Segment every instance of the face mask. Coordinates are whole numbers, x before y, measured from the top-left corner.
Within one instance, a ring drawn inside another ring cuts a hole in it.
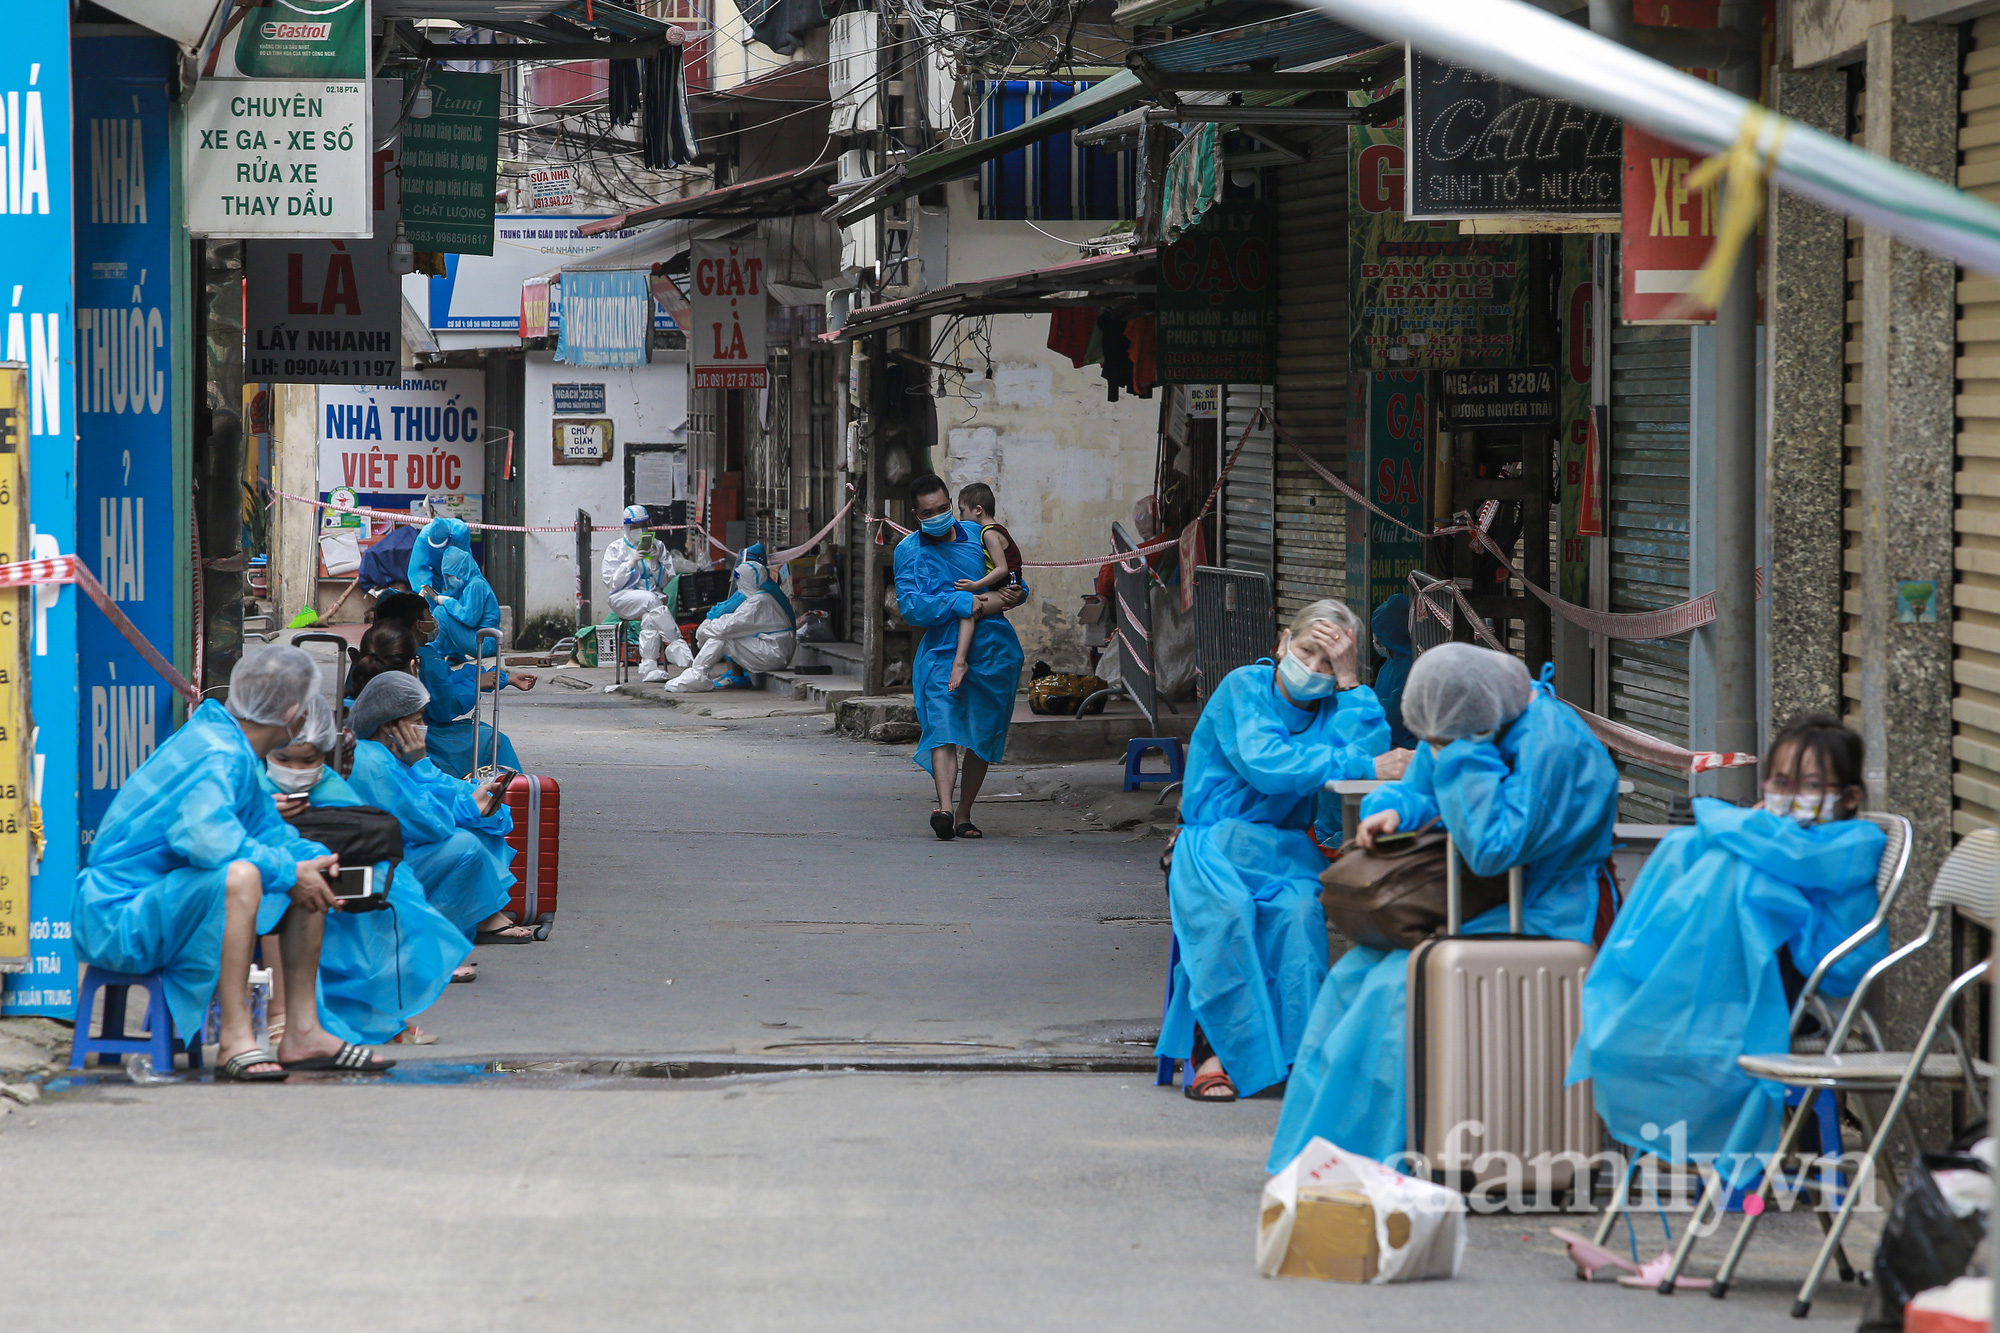
[[[1803,827],[1833,820],[1838,806],[1838,794],[1830,793],[1818,796],[1765,793],[1762,802],[1764,809],[1782,818],[1787,816]]]
[[[933,537],[943,537],[951,532],[957,522],[948,510],[937,515],[921,520],[919,525],[922,532]]]
[[[1311,671],[1295,656],[1288,652],[1278,662],[1278,670],[1287,691],[1295,701],[1304,702],[1325,698],[1336,692],[1337,682],[1334,676]]]
[[[274,758],[267,758],[267,774],[270,781],[284,795],[298,795],[308,792],[324,774],[324,763],[308,768],[295,768],[282,765]]]

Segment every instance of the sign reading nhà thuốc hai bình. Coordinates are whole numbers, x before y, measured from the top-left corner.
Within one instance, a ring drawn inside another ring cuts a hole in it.
[[[408,119],[403,126],[402,173],[403,218],[410,243],[421,251],[490,256],[494,253],[501,75],[444,71],[430,74],[426,81],[433,94],[433,109],[429,117]]]
[[[1156,290],[1156,362],[1160,382],[1181,384],[1271,383],[1276,315],[1275,212],[1269,204],[1257,201],[1224,201],[1211,205],[1198,222],[1159,250]]]
[[[1409,161],[1406,216],[1411,221],[1492,216],[1611,217],[1619,213],[1622,145],[1620,120],[1560,99],[1539,96],[1459,65],[1410,51],[1407,76]]]
[[[696,240],[691,248],[690,334],[695,388],[766,388],[765,341],[767,297],[763,282],[765,259],[762,243]]]
[[[189,230],[197,235],[232,238],[368,237],[372,231],[370,160],[371,117],[369,83],[215,79],[199,82],[188,102],[186,120],[186,202]]]

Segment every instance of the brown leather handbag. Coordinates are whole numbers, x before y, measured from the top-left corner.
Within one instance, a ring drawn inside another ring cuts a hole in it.
[[[1390,852],[1366,852],[1357,845],[1342,849],[1321,876],[1321,900],[1329,929],[1355,945],[1382,950],[1410,949],[1439,933],[1447,922],[1447,833],[1434,820],[1417,829],[1415,839]],[[1464,920],[1470,920],[1508,900],[1508,878],[1480,876],[1463,867],[1461,881]]]

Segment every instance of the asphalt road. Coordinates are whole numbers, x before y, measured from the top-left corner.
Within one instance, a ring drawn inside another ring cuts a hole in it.
[[[283,1088],[59,1079],[39,1102],[0,1119],[0,1321],[11,1330],[1020,1329],[1395,1328],[1465,1330],[1797,1328],[1785,1312],[1818,1231],[1807,1218],[1777,1218],[1727,1304],[1577,1283],[1542,1217],[1475,1218],[1464,1273],[1457,1281],[1377,1288],[1258,1278],[1252,1262],[1264,1157],[1279,1104],[1194,1105],[1137,1072],[1157,1017],[1166,939],[1157,843],[1094,830],[1078,811],[1049,801],[996,803],[984,816],[985,842],[938,844],[927,832],[928,784],[902,751],[829,736],[818,718],[718,722],[647,704],[542,687],[506,720],[526,762],[564,783],[564,880],[556,930],[546,943],[481,949],[481,981],[454,988],[422,1022],[442,1036],[383,1082],[298,1079]],[[494,1058],[570,1071],[629,1063],[657,1075],[758,1061],[931,1064],[938,1073],[800,1072],[693,1078],[487,1073]],[[1060,1058],[1121,1073],[968,1073],[953,1062]],[[1856,1295],[1831,1283],[1813,1321],[1851,1326]],[[1644,1218],[1639,1243],[1658,1249],[1658,1221]]]

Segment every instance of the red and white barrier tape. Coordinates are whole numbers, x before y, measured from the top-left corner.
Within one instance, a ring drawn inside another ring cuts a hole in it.
[[[47,585],[73,584],[79,587],[113,624],[147,663],[171,686],[194,706],[200,704],[200,694],[144,636],[109,596],[89,569],[74,554],[0,565],[0,588],[17,588]]]
[[[1759,761],[1758,755],[1741,752],[1695,752],[1680,748],[1636,729],[1597,715],[1570,703],[1594,734],[1607,748],[1631,758],[1666,770],[1698,773],[1728,768],[1755,766]]]

